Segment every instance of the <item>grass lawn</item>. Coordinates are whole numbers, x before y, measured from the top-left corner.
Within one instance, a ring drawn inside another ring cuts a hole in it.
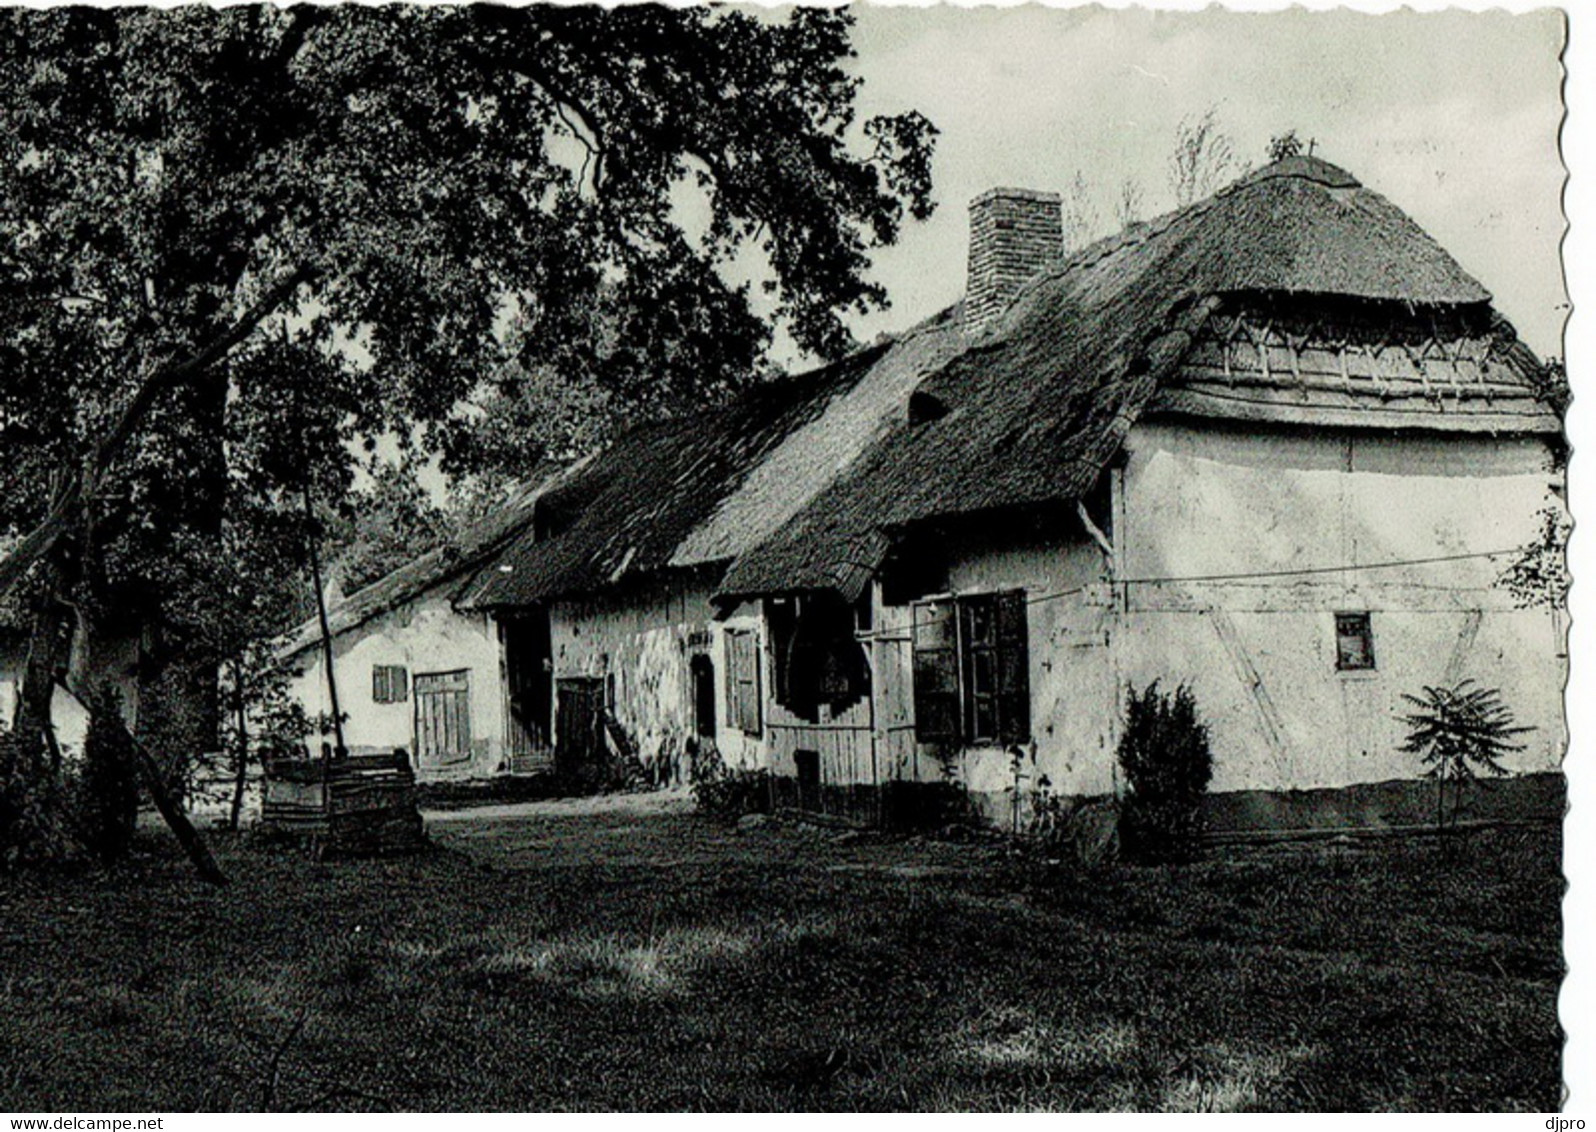
[[[1556,1109],[1559,1099],[1560,866],[1556,827],[1471,834],[1456,861],[1426,842],[1241,850],[1183,869],[1043,873],[988,846],[870,840],[776,822],[740,833],[658,806],[647,812],[580,812],[437,823],[438,850],[407,860],[318,864],[239,839],[214,844],[234,883],[219,891],[195,883],[169,840],[151,836],[135,861],[108,875],[0,877],[0,1109],[25,1112],[250,1109]]]

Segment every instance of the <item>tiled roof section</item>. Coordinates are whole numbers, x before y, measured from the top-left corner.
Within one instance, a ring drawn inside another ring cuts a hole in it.
[[[991,338],[962,353],[920,385],[915,402],[936,409],[894,429],[785,527],[737,561],[723,584],[726,597],[825,588],[878,566],[894,530],[931,517],[1080,496],[1088,491],[1131,427],[1201,338],[1210,317],[1234,295],[1327,296],[1414,311],[1474,309],[1474,319],[1489,318],[1489,294],[1410,219],[1342,170],[1314,158],[1292,158],[1264,168],[1204,201],[1089,246],[1023,292]],[[1504,347],[1522,363],[1523,347]]]

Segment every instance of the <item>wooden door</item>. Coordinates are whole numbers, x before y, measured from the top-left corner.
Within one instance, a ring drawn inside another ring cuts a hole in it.
[[[604,696],[602,682],[596,678],[567,678],[556,681],[556,763],[559,773],[578,779],[600,775],[605,762],[604,721]]]
[[[416,674],[414,681],[415,717],[417,764],[421,767],[438,767],[469,761],[471,748],[469,673],[466,669],[442,673]]]
[[[523,616],[506,619],[502,624],[506,669],[507,751],[512,769],[520,773],[552,770],[552,750],[549,738],[553,712],[550,632],[547,611],[537,609]]]

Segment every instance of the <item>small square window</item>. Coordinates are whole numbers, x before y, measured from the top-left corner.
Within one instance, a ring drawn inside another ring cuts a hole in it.
[[[1339,671],[1370,670],[1376,668],[1372,640],[1371,619],[1369,613],[1337,613],[1335,617],[1337,648],[1336,666]]]
[[[406,668],[402,666],[377,665],[373,667],[373,687],[372,698],[374,703],[381,704],[402,703],[408,701],[408,673]]]

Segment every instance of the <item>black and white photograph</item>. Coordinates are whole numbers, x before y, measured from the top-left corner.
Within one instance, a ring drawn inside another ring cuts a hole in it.
[[[1572,753],[1591,750],[1578,686],[1592,606],[1567,555],[1578,511],[1581,283],[1580,116],[1596,113],[1575,48],[1596,22],[1552,7],[919,5],[178,3],[0,7],[0,1105],[9,1129],[183,1132],[186,1113],[785,1112],[1504,1112],[1564,1132],[1596,1093],[1579,926],[1596,915],[1576,864],[1596,849]]]

